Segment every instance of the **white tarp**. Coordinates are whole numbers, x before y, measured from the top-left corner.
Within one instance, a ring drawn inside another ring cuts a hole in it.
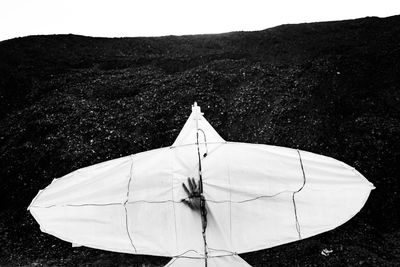
[[[52,182],[48,187],[40,191],[28,208],[40,225],[42,231],[72,243],[112,251],[175,257],[193,251],[199,259],[204,257],[204,247],[200,214],[184,205],[181,200],[187,197],[181,185],[190,177],[199,178],[195,117],[199,119],[199,127],[204,133],[199,134],[201,154],[208,153],[202,160],[204,192],[208,213],[208,223],[206,232],[208,247],[214,256],[250,252],[291,242],[327,231],[341,225],[355,215],[365,203],[373,186],[355,169],[335,159],[307,152],[275,146],[228,142],[224,141],[199,112],[196,106],[173,146],[128,156],[80,169]],[[204,134],[207,140],[205,145]]]

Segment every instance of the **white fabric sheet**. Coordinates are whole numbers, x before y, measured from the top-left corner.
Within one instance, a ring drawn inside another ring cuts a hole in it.
[[[225,142],[200,114],[199,126],[207,136],[207,144],[200,142],[201,155],[207,152],[207,156],[202,158],[204,193],[208,208],[207,243],[214,256],[248,252],[272,247],[312,236],[337,227],[351,218],[362,208],[373,186],[355,169],[337,160],[307,152],[287,148],[265,145]],[[141,153],[105,162],[78,170],[52,182],[48,187],[38,193],[29,208],[43,231],[70,242],[85,246],[113,251],[137,254],[145,254],[176,257],[193,250],[195,259],[205,257],[200,214],[190,209],[180,201],[186,197],[182,184],[190,177],[199,178],[198,165],[195,114],[192,114],[173,146]],[[179,259],[174,266],[181,262],[187,262]],[[235,258],[226,258],[222,261]]]

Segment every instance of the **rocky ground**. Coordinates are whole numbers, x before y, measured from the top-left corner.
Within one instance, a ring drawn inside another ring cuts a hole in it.
[[[385,18],[367,18],[349,21],[288,25],[257,32],[238,32],[216,35],[173,36],[154,38],[93,38],[70,35],[24,37],[0,42],[0,241],[0,266],[163,266],[169,258],[127,255],[86,248],[72,248],[70,244],[40,232],[38,225],[26,209],[33,197],[53,179],[79,168],[110,159],[172,144],[190,112],[190,105],[196,100],[210,122],[225,140],[270,144],[297,148],[333,157],[355,167],[377,187],[360,213],[347,223],[333,231],[298,242],[242,255],[252,266],[356,266],[400,266],[400,200],[398,175],[400,167],[400,16]],[[320,254],[323,249],[334,250],[327,256]]]

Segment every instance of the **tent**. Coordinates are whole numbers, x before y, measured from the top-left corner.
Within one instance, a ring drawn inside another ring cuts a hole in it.
[[[172,146],[148,151],[115,159],[77,170],[53,181],[49,186],[39,192],[28,208],[41,227],[42,231],[72,243],[94,248],[125,253],[165,256],[173,258],[167,266],[239,266],[249,266],[237,254],[264,249],[299,240],[333,229],[349,220],[363,207],[373,187],[357,170],[335,159],[300,150],[268,145],[241,143],[225,141],[205,119],[196,103],[187,121]],[[207,223],[205,228],[200,211],[189,208],[182,200],[188,197],[182,185],[187,182],[189,176],[201,182]]]

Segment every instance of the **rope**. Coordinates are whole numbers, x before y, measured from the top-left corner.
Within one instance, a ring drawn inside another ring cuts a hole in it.
[[[204,138],[204,142],[206,150],[206,153],[202,156],[206,157],[208,154],[208,148],[206,136],[205,132],[201,129],[199,127],[198,131],[201,131],[203,134]]]
[[[126,200],[123,206],[124,206],[125,214],[125,223],[127,234],[131,244],[134,249],[135,253],[137,252],[136,248],[133,243],[133,241],[130,234],[129,230],[128,217],[128,212],[126,206],[127,203],[129,199],[130,189],[130,185],[132,177],[133,165],[133,160],[131,155],[131,162],[130,175],[128,183],[127,188]]]
[[[297,208],[295,200],[295,194],[301,191],[304,187],[306,183],[306,178],[303,164],[300,152],[297,148],[296,151],[298,152],[300,164],[303,176],[303,183],[301,187],[297,191],[293,192],[292,196],[293,208],[294,206],[295,223],[297,234],[298,232],[299,239],[302,239],[301,232],[301,227],[299,223],[297,211]]]
[[[206,235],[207,221],[207,215],[206,204],[205,199],[203,195],[203,188],[202,171],[201,158],[200,154],[199,139],[199,128],[197,128],[196,136],[197,140],[197,150],[199,167],[198,172],[199,170],[200,190],[200,196],[201,194],[200,203],[200,209],[202,225],[202,232],[203,240],[204,244],[205,266],[206,267],[208,266],[208,262],[207,260],[208,256],[207,245]]]
[[[237,252],[233,252],[228,250],[220,249],[216,249],[209,247],[209,250],[218,251],[226,252],[230,254],[224,255],[218,255],[221,256],[225,256],[238,255],[238,254]]]
[[[191,250],[187,250],[177,255],[171,256],[169,257],[176,259],[180,258],[199,259],[205,258],[205,256],[197,251],[198,250],[189,249]],[[238,255],[238,253],[226,250],[209,248],[209,250],[227,252],[227,254],[221,255],[216,255],[206,256],[209,258],[214,258],[225,257],[229,256]],[[193,252],[199,255],[198,257],[194,256],[183,256],[189,252]]]
[[[178,201],[172,200],[161,200],[157,201],[139,200],[122,202],[108,203],[102,203],[104,204],[96,203],[71,204],[55,204],[47,206],[40,206],[32,205],[29,207],[37,208],[41,208],[64,207],[71,207],[94,206],[99,206],[99,207],[103,206],[122,205],[126,205],[138,203],[158,204],[165,203],[173,203],[178,204],[183,203],[183,200],[187,200],[191,197],[187,197]],[[295,191],[285,190],[272,195],[264,195],[252,198],[239,201],[225,200],[215,200],[204,198],[205,202],[220,203],[243,203],[253,201],[262,198],[269,198],[274,197],[287,192],[294,193],[298,192],[299,191]]]
[[[29,207],[37,208],[41,208],[64,207],[71,207],[94,206],[103,206],[122,205],[126,204],[126,205],[138,203],[160,204],[163,203],[173,203],[178,204],[183,203],[183,200],[187,200],[191,198],[189,197],[184,198],[178,201],[172,200],[163,200],[155,201],[141,200],[129,201],[121,203],[120,202],[110,203],[106,203],[102,204],[98,203],[94,203],[72,204],[55,204],[47,206],[40,206],[32,205]],[[263,198],[272,198],[284,193],[295,193],[299,192],[299,190],[295,191],[288,190],[284,190],[272,195],[263,195],[252,198],[239,201],[225,200],[216,200],[204,198],[205,202],[218,203],[244,203],[256,200]]]

